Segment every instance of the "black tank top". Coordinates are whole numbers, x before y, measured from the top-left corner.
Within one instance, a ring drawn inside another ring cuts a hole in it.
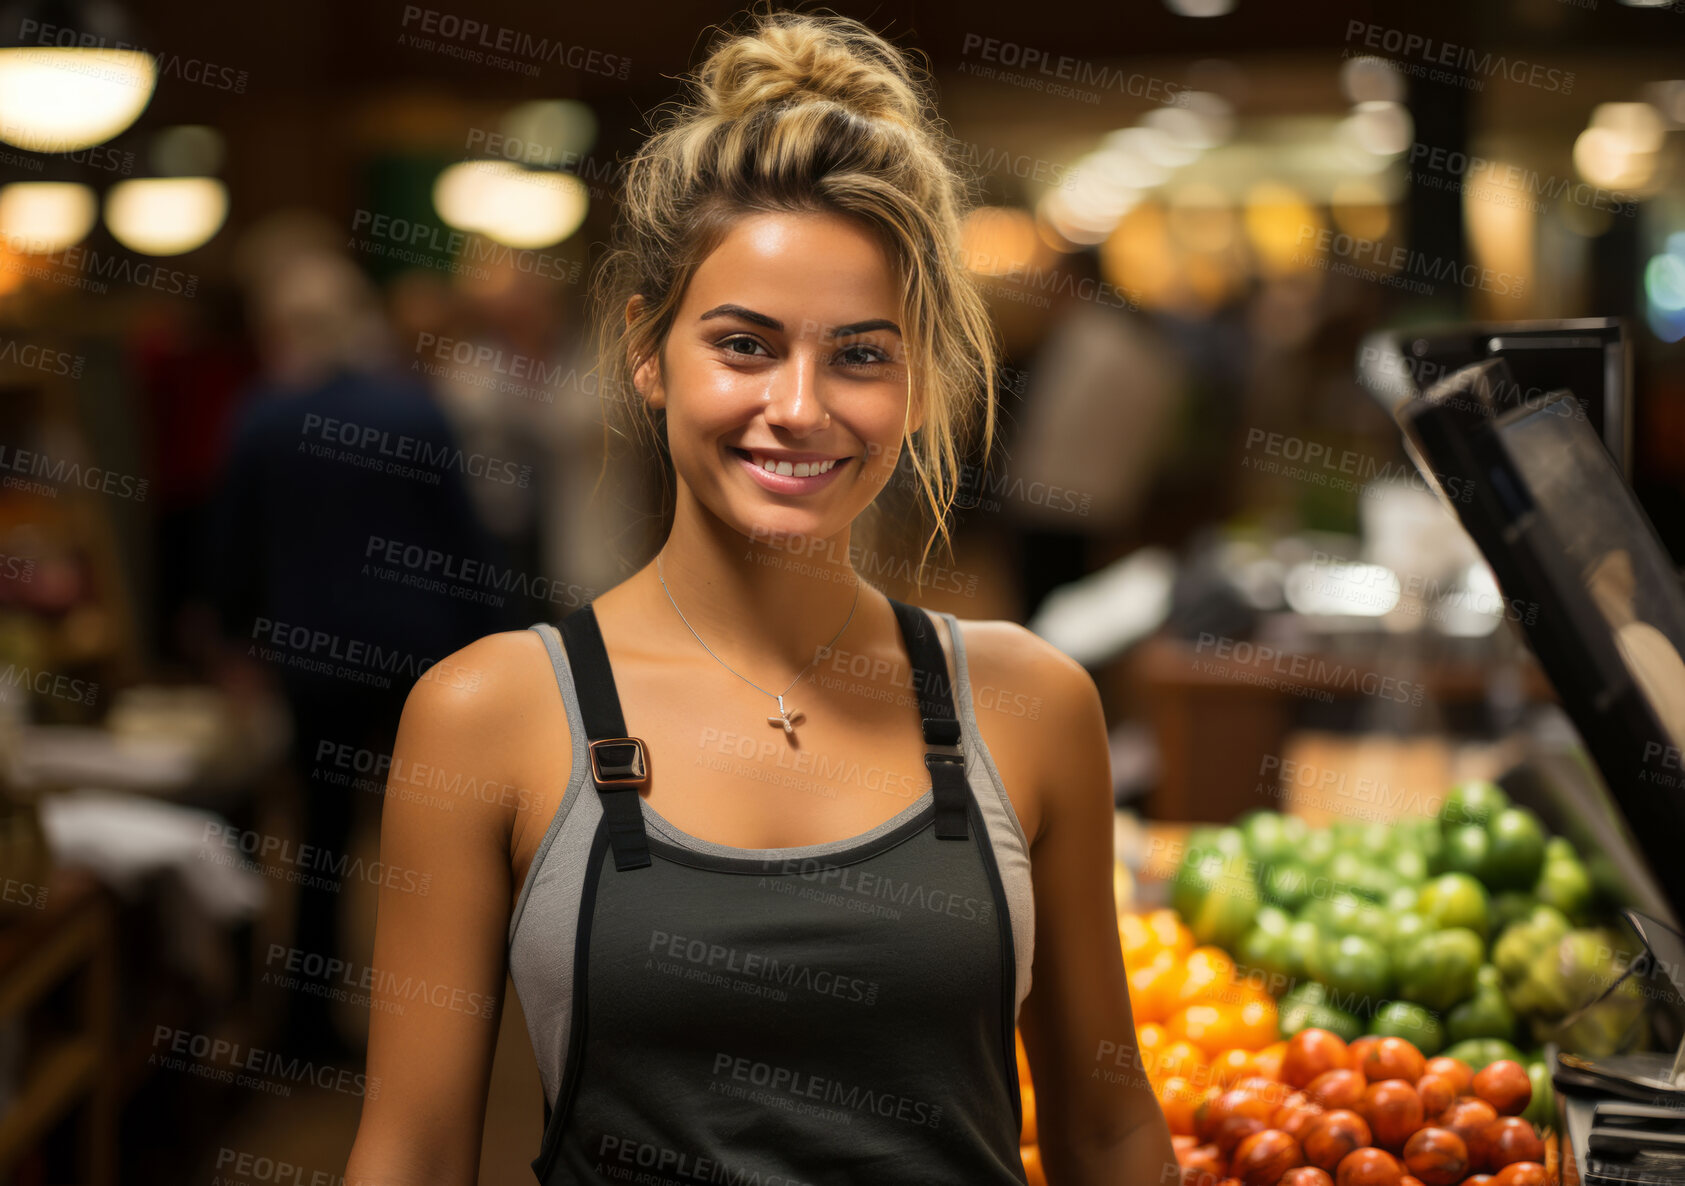
[[[1022,1120],[1013,1025],[1015,959],[1007,903],[983,818],[969,788],[946,662],[927,612],[890,598],[909,655],[926,745],[932,802],[893,831],[814,859],[721,856],[679,848],[646,833],[638,798],[651,758],[638,739],[628,738],[606,651],[590,604],[559,621],[590,744],[591,779],[604,807],[586,867],[574,954],[575,1000],[565,1070],[533,1169],[545,1186],[608,1183],[770,1186],[1025,1186],[1019,1143]]]

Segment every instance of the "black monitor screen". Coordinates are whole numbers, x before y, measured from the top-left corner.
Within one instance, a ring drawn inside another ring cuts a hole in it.
[[[1624,671],[1606,673],[1610,686],[1627,679],[1636,684],[1670,738],[1676,756],[1685,746],[1685,601],[1685,594],[1654,532],[1599,443],[1590,433],[1576,430],[1562,413],[1567,401],[1555,400],[1537,409],[1498,422],[1504,448],[1561,548],[1565,578],[1577,580],[1615,643],[1603,656],[1617,655]]]
[[[1567,321],[1502,323],[1390,331],[1368,340],[1359,356],[1366,383],[1384,400],[1405,400],[1472,363],[1502,357],[1508,364],[1511,388],[1502,394],[1506,407],[1538,407],[1549,393],[1567,389],[1578,400],[1580,412],[1615,458],[1623,475],[1631,475],[1631,420],[1628,367],[1620,322],[1614,319],[1580,319]]]

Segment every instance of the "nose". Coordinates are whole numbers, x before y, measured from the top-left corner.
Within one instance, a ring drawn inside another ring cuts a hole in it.
[[[764,416],[768,424],[785,429],[795,436],[804,436],[822,427],[829,415],[822,396],[819,376],[820,362],[810,351],[792,352],[784,365],[775,369],[768,379]]]

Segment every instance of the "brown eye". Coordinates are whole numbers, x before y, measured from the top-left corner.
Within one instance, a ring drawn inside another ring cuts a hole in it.
[[[721,340],[717,345],[729,353],[749,357],[755,356],[751,349],[737,349],[738,346],[745,346],[753,348],[761,348],[762,344],[755,339],[745,335],[735,335]]]
[[[839,356],[846,366],[856,367],[876,365],[890,361],[888,355],[876,347],[863,344],[858,344],[843,348]]]

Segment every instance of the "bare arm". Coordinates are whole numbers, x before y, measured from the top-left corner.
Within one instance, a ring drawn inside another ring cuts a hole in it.
[[[1038,689],[1045,702],[1037,748],[1042,824],[1032,848],[1032,878],[1036,907],[1036,942],[1031,989],[1019,1020],[1037,1096],[1038,1141],[1050,1186],[1112,1186],[1123,1182],[1149,1184],[1179,1181],[1169,1129],[1141,1065],[1118,936],[1113,883],[1113,814],[1107,730],[1097,688],[1086,670],[1025,630],[1020,653],[1027,655],[1022,686]]]
[[[366,1089],[363,1111],[344,1177],[346,1186],[473,1186],[478,1177],[484,1116],[506,975],[506,932],[512,907],[509,846],[520,815],[509,803],[465,789],[477,785],[526,785],[520,781],[521,741],[535,732],[532,717],[556,707],[553,680],[548,698],[535,688],[534,672],[550,673],[539,638],[527,631],[487,635],[443,660],[412,688],[401,717],[381,817],[379,891]]]

